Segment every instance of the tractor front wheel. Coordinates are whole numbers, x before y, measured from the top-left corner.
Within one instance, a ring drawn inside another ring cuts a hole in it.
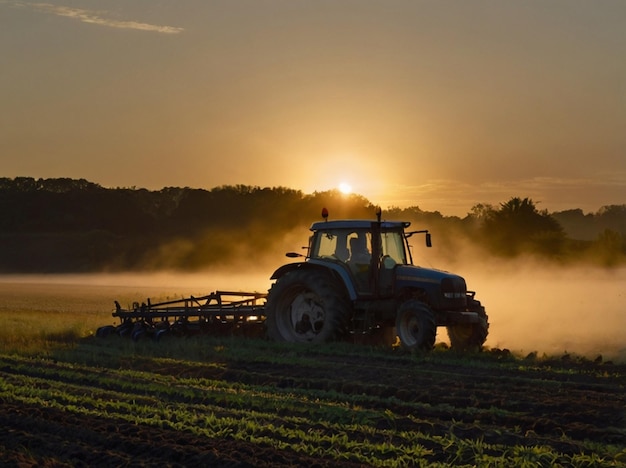
[[[477,313],[480,319],[479,323],[461,324],[446,326],[452,349],[463,351],[480,351],[488,335],[488,317],[484,308],[479,301],[471,299],[468,305],[468,310]]]
[[[268,336],[273,340],[291,342],[325,342],[337,339],[344,333],[350,307],[341,288],[334,282],[331,276],[323,272],[312,270],[300,269],[289,272],[277,280],[269,292],[266,307],[266,323]]]
[[[398,310],[396,324],[396,331],[402,346],[410,350],[425,351],[430,351],[434,346],[436,335],[436,324],[433,311],[427,305],[417,300],[410,300],[403,303]]]

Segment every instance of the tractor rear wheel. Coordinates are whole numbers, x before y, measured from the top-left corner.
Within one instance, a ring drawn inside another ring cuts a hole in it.
[[[433,348],[436,336],[436,324],[433,311],[427,305],[417,300],[408,300],[401,305],[398,310],[396,324],[396,331],[402,346],[410,350],[429,351]]]
[[[343,292],[330,275],[323,272],[307,269],[300,269],[289,272],[277,280],[269,292],[266,307],[266,323],[268,336],[273,340],[291,342],[312,342],[317,343],[335,340],[344,334],[350,308],[349,304]]]
[[[468,310],[477,313],[480,319],[479,323],[451,325],[447,327],[448,336],[450,340],[451,348],[460,351],[480,351],[488,335],[488,317],[484,308],[479,301],[471,299],[468,305]]]

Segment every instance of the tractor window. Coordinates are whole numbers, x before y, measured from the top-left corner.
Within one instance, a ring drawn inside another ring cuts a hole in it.
[[[349,232],[347,236],[347,246],[349,247],[350,255],[348,261],[353,264],[355,263],[362,264],[369,264],[371,257],[371,232],[364,230],[359,230],[357,231]]]
[[[334,255],[335,250],[337,242],[337,236],[331,232],[327,232],[323,233],[320,232],[317,238],[317,242],[314,246],[314,251],[312,252],[312,256],[317,257],[331,256]]]
[[[321,231],[316,233],[314,237],[311,253],[311,258],[318,258],[322,257],[331,258],[345,262],[353,261],[358,258],[360,263],[369,263],[371,251],[371,232],[364,230],[358,230],[336,229],[338,230]],[[363,261],[366,255],[368,260]]]
[[[318,231],[314,237],[312,246],[311,257],[316,258],[323,257],[336,259],[342,261],[346,261],[349,255],[349,252],[347,248],[347,232],[340,230]]]
[[[407,264],[404,246],[404,240],[402,234],[396,231],[388,231],[386,232],[382,232],[382,251],[384,256],[389,256],[397,264]]]

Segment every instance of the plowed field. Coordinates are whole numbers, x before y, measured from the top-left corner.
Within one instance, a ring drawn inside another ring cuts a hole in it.
[[[54,351],[35,357],[0,355],[0,450],[3,466],[160,466],[419,466],[446,465],[511,466],[623,466],[626,462],[626,365],[567,356],[554,357],[515,357],[500,349],[464,356],[440,348],[427,355],[411,355],[400,351],[341,343],[315,348],[271,343],[256,339],[196,337],[134,343],[118,337],[85,339],[74,350]]]

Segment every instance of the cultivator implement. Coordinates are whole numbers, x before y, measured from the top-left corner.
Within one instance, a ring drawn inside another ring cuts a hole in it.
[[[95,334],[101,338],[114,334],[131,337],[135,342],[143,337],[150,337],[157,340],[166,335],[227,334],[242,334],[246,336],[256,336],[264,332],[266,293],[217,291],[205,296],[186,298],[152,304],[149,298],[143,303],[134,302],[129,309],[122,308],[118,301],[115,301],[115,310],[111,315],[120,320],[120,324],[100,327]]]

